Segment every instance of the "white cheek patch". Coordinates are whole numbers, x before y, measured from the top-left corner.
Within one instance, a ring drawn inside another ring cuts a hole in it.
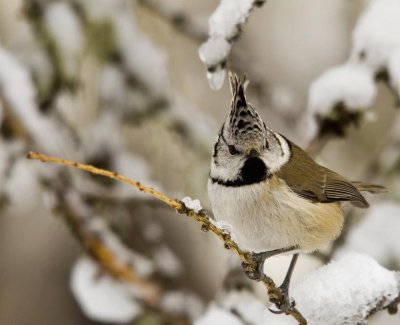
[[[273,173],[277,171],[285,164],[289,161],[291,155],[291,151],[288,143],[287,140],[278,133],[272,131],[278,140],[280,145],[281,151],[280,150],[272,155],[268,152],[265,160],[270,173]]]
[[[237,158],[235,159],[231,157],[218,157],[218,165],[216,165],[213,157],[211,164],[210,176],[213,178],[217,178],[223,181],[231,181],[236,179],[239,174],[243,164],[241,159]]]

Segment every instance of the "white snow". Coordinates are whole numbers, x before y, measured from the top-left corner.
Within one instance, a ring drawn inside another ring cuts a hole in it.
[[[199,49],[199,56],[202,62],[206,65],[207,69],[207,76],[210,86],[213,90],[217,90],[221,88],[225,79],[226,71],[222,64],[226,61],[231,49],[231,44],[228,43],[225,38],[218,36],[209,38],[206,42],[201,45]]]
[[[156,249],[154,253],[153,258],[156,268],[162,273],[168,276],[173,277],[177,276],[182,273],[183,267],[181,262],[175,254],[167,245],[162,245]]]
[[[249,324],[256,325],[268,325],[272,324],[287,325],[294,325],[298,324],[290,316],[273,314],[267,309],[269,302],[261,300],[251,291],[245,289],[241,290],[233,290],[221,293],[216,300],[211,303],[204,315],[195,322],[195,325],[199,325],[230,324],[234,325],[238,324],[243,325]]]
[[[194,325],[213,325],[217,324],[232,325],[243,325],[242,321],[239,318],[229,311],[217,306],[218,305],[211,305],[203,316],[194,322]]]
[[[310,325],[363,324],[368,313],[382,301],[386,304],[398,296],[400,289],[400,279],[399,274],[388,270],[382,267],[374,260],[369,256],[355,253],[351,253],[313,272],[303,281],[293,289],[292,295],[296,301],[296,306],[298,309],[308,321]]]
[[[197,214],[198,213],[203,209],[199,200],[197,199],[192,199],[189,197],[184,197],[181,201],[185,204],[186,208],[194,210]]]
[[[309,90],[308,109],[310,113],[328,114],[333,107],[339,102],[343,102],[350,111],[355,111],[369,107],[372,103],[376,95],[376,87],[374,80],[373,71],[364,65],[358,64],[347,63],[340,66],[335,67],[328,70],[312,83]]]
[[[254,0],[221,0],[220,4],[210,17],[209,20],[209,34],[211,37],[216,36],[221,36],[227,39],[229,39],[236,36],[237,31],[238,27],[237,26],[245,23],[250,12],[253,6]]]
[[[144,277],[149,276],[153,272],[154,268],[153,262],[141,255],[126,247],[116,235],[109,230],[102,219],[98,218],[93,218],[90,222],[90,230],[96,232],[100,236],[105,246],[111,250],[115,256],[118,256],[118,258],[121,262],[132,266],[135,271],[141,276]]]
[[[42,150],[59,155],[72,152],[71,148],[72,144],[65,139],[69,138],[63,134],[64,129],[59,127],[56,122],[50,118],[44,117],[39,111],[35,101],[36,93],[34,86],[29,73],[25,67],[17,61],[15,57],[9,52],[0,47],[0,91],[4,97],[6,103],[23,125],[33,139],[36,145]]]
[[[167,57],[166,52],[159,48],[143,33],[136,26],[131,4],[127,1],[121,9],[115,14],[112,20],[117,43],[127,64],[127,68],[141,79],[153,93],[158,96],[166,96],[168,93],[168,76],[166,66]]]
[[[380,263],[388,265],[396,261],[400,266],[400,238],[399,234],[400,224],[400,204],[388,201],[374,204],[367,212],[359,224],[354,227],[348,235],[343,251],[351,250],[370,255]]]
[[[59,49],[65,70],[70,77],[74,77],[78,71],[78,59],[83,49],[83,33],[78,19],[69,4],[65,2],[54,2],[46,6],[45,17],[45,22],[52,38],[56,43]]]
[[[236,242],[237,238],[236,233],[235,235],[234,229],[232,225],[226,221],[222,220],[216,221],[212,219],[210,219],[213,224],[221,230],[226,233],[230,234],[231,239]]]
[[[239,32],[242,26],[246,21],[250,13],[254,6],[255,0],[221,0],[220,4],[209,18],[209,39],[201,45],[199,49],[199,54],[201,61],[207,66],[207,77],[211,88],[218,91],[222,86],[226,76],[225,68],[219,66],[226,61],[231,49],[231,43]]]
[[[70,287],[73,294],[85,315],[90,319],[96,321],[123,324],[131,321],[140,314],[141,310],[140,306],[134,301],[124,286],[110,277],[104,274],[100,274],[97,266],[90,258],[82,257],[76,261],[72,271],[70,282]]]
[[[16,206],[25,205],[29,206],[29,203],[33,203],[31,200],[34,195],[31,193],[39,193],[41,188],[38,182],[38,175],[37,171],[39,166],[26,159],[24,155],[21,156],[22,153],[19,153],[19,159],[12,164],[12,168],[5,184],[2,184],[2,189],[4,189],[8,195],[12,204]],[[6,147],[1,148],[6,150]],[[12,157],[8,157],[9,160]]]
[[[376,95],[375,75],[383,69],[387,69],[392,87],[400,94],[400,0],[372,0],[359,19],[353,31],[353,37],[351,53],[348,61],[342,65],[329,69],[313,82],[309,91],[309,98],[308,111],[313,114],[318,113],[323,115],[328,113],[339,102],[343,102],[349,110],[353,111],[365,109],[373,103]]]
[[[187,315],[193,320],[198,318],[203,314],[204,308],[202,301],[196,296],[190,293],[178,291],[168,291],[161,297],[160,305],[164,310],[176,315]]]
[[[121,0],[79,0],[82,5],[86,8],[85,12],[89,14],[92,19],[103,20],[108,21],[112,24],[116,43],[122,54],[124,60],[129,71],[136,76],[157,96],[166,96],[168,93],[168,75],[166,66],[167,56],[166,52],[161,48],[156,46],[146,34],[139,30],[136,23],[134,5],[131,1]]]
[[[393,52],[399,49],[400,45],[400,1],[396,0],[373,0],[364,12],[358,21],[353,33],[353,46],[351,56],[353,61],[360,59],[360,56],[365,55],[364,59],[371,68],[375,69],[379,69],[386,66],[389,59]]]
[[[215,120],[211,116],[207,114],[202,110],[194,106],[189,102],[183,98],[176,95],[174,99],[174,104],[170,108],[170,116],[175,119],[183,123],[190,131],[190,135],[196,140],[203,144],[207,144],[207,148],[209,143],[213,140],[213,132],[217,127]]]
[[[310,141],[315,138],[318,133],[318,127],[314,112],[313,111],[310,115],[311,110],[307,110],[301,117],[298,122],[296,126],[297,132],[300,136],[298,142],[298,144],[304,143],[302,144],[304,145],[311,142]]]
[[[106,104],[116,108],[125,104],[123,100],[124,100],[127,89],[125,82],[125,77],[120,69],[113,65],[108,64],[102,70],[100,74],[99,81],[99,95]]]
[[[202,62],[209,67],[215,67],[219,64],[223,63],[226,59],[229,54],[231,47],[231,45],[227,42],[225,38],[221,37],[211,37],[204,43],[200,46],[199,51],[199,56]]]
[[[228,310],[234,310],[248,323],[256,325],[260,325],[265,324],[266,313],[270,313],[267,308],[267,304],[258,299],[254,294],[247,290],[242,290],[240,291],[234,290],[229,292],[220,299],[220,302],[223,307]]]

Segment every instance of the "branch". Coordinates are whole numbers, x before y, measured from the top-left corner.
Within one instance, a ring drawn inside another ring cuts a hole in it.
[[[33,159],[48,163],[52,163],[59,164],[80,169],[96,175],[100,175],[114,179],[135,187],[140,191],[150,195],[166,204],[181,214],[184,214],[194,219],[201,224],[202,231],[210,231],[223,241],[226,248],[231,250],[239,256],[245,268],[251,271],[256,271],[256,264],[253,260],[250,253],[244,251],[232,240],[231,236],[226,230],[222,230],[215,225],[203,209],[198,212],[186,207],[184,203],[176,199],[173,199],[154,189],[148,187],[117,173],[97,168],[93,166],[48,156],[39,153],[31,152],[27,155],[27,159]],[[271,278],[265,275],[261,280],[267,290],[269,299],[283,304],[284,298]],[[299,311],[294,306],[287,314],[296,319],[300,325],[307,325],[306,321]]]
[[[400,303],[400,293],[396,298],[387,304],[387,299],[385,299],[385,297],[380,301],[377,303],[376,307],[371,310],[366,317],[366,319],[367,319],[376,314],[378,312],[387,309],[388,313],[391,315],[396,314],[398,311],[398,306]]]
[[[132,285],[135,291],[139,291],[139,300],[153,307],[159,299],[161,291],[155,284],[145,279],[137,271],[135,267],[139,259],[143,260],[143,257],[132,253],[128,250],[115,234],[110,231],[101,219],[93,217],[88,209],[78,195],[74,195],[71,191],[62,194],[56,191],[57,201],[54,210],[61,213],[74,236],[89,255],[93,258],[114,278]]]
[[[53,108],[52,106],[59,92],[65,89],[70,91],[75,90],[77,81],[73,78],[67,75],[63,62],[62,54],[57,44],[57,42],[51,34],[44,22],[44,18],[45,4],[37,0],[30,0],[24,2],[23,12],[31,26],[34,33],[48,57],[53,69],[52,80],[49,89],[45,90],[44,93],[40,94],[39,101],[40,101],[39,106],[41,110],[46,111]]]
[[[202,42],[206,40],[207,34],[205,30],[190,16],[182,10],[177,8],[169,3],[168,1],[152,0],[141,0],[137,2],[143,6],[147,8],[159,16],[163,19],[171,24],[176,30],[184,35],[189,37],[194,40]]]
[[[199,47],[199,55],[201,60],[207,68],[207,76],[209,81],[210,87],[216,90],[221,88],[225,79],[227,59],[230,53],[232,45],[239,37],[243,29],[243,26],[247,20],[251,12],[255,7],[259,7],[263,5],[266,0],[243,0],[235,2],[228,0],[221,0],[220,4],[209,18],[209,38]]]

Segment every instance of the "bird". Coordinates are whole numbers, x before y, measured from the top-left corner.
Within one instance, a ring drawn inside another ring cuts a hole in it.
[[[335,240],[342,231],[344,220],[342,202],[349,202],[357,207],[366,208],[370,205],[360,192],[382,193],[387,191],[385,187],[369,183],[349,180],[345,177],[317,163],[302,149],[283,135],[268,127],[246,97],[245,92],[248,83],[246,76],[240,78],[234,73],[229,74],[232,97],[230,113],[220,128],[213,150],[207,187],[212,211],[216,220],[228,222],[232,227],[238,244],[242,249],[251,253],[252,260],[257,264],[256,269],[251,272],[245,270],[251,279],[261,280],[263,275],[263,266],[266,259],[279,254],[293,254],[285,279],[279,287],[285,303],[276,304],[279,310],[275,313],[287,312],[294,306],[289,296],[289,284],[299,253],[310,253]]]

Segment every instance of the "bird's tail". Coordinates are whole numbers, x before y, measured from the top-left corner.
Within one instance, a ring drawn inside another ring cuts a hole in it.
[[[376,194],[379,193],[386,193],[389,191],[384,186],[368,183],[361,182],[357,181],[353,181],[352,183],[359,191],[363,191]]]

